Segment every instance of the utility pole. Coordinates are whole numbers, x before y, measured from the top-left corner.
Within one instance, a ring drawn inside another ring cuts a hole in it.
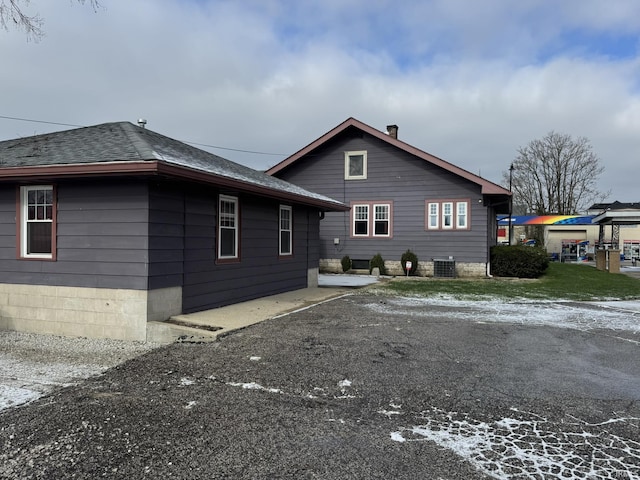
[[[513,205],[512,182],[512,178],[514,167],[512,162],[509,168],[509,191],[511,194],[509,198],[509,221],[508,232],[509,244],[511,247],[513,239],[512,226]]]

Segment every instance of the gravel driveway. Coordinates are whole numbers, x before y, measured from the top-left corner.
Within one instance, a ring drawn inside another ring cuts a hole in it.
[[[175,344],[154,349],[76,385],[61,389],[30,404],[0,411],[0,478],[69,478],[394,479],[482,479],[486,478],[603,479],[639,479],[640,473],[640,319],[637,311],[623,304],[512,304],[402,298],[362,292],[262,323],[208,344]]]

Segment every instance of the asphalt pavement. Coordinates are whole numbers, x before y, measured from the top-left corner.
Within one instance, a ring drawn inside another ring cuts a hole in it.
[[[243,328],[212,343],[177,343],[155,349],[76,385],[60,389],[27,405],[0,411],[0,478],[64,478],[397,479],[578,478],[589,479],[640,478],[640,331],[638,312],[626,305],[455,303],[396,298],[368,290],[355,293]]]

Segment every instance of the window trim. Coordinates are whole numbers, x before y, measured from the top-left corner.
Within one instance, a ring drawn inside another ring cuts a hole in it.
[[[220,194],[218,198],[217,219],[217,261],[221,263],[230,262],[236,262],[240,260],[240,220],[239,201],[238,197],[234,196]],[[222,255],[222,235],[221,235],[223,228],[231,230],[232,228],[234,231],[234,255]],[[233,213],[234,224],[233,228],[223,226],[221,221],[222,211],[221,213],[222,202],[228,202],[234,204],[234,215]]]
[[[441,228],[445,230],[452,230],[456,224],[455,217],[454,206],[454,202],[450,201],[443,201],[441,204]]]
[[[374,237],[389,237],[391,234],[391,205],[388,203],[374,203],[372,206],[372,213],[373,213],[371,221],[372,223],[371,235]],[[376,234],[376,223],[379,221],[376,217],[377,212],[376,211],[376,207],[386,207],[387,219],[386,217],[387,229],[387,234]]]
[[[469,217],[471,209],[471,204],[470,199],[427,199],[425,202],[425,231],[461,231],[470,230],[470,221]],[[451,205],[451,226],[445,226],[445,205]],[[465,211],[464,215],[460,215],[460,205],[465,205],[464,209]],[[436,224],[434,227],[431,223],[432,218],[436,218]],[[436,212],[432,214],[431,208],[434,204]],[[461,225],[460,221],[464,217],[464,221]]]
[[[344,151],[345,167],[345,180],[367,180],[367,150],[361,150],[359,151]],[[350,158],[353,156],[362,156],[363,162],[363,170],[362,175],[350,175]]]
[[[288,205],[279,205],[279,235],[278,239],[279,247],[279,257],[293,257],[293,211],[292,206]],[[289,243],[289,252],[283,252],[282,239],[283,233],[288,233]],[[289,212],[289,228],[284,230],[282,223],[283,218],[282,214],[284,210]]]
[[[366,238],[372,238],[385,239],[393,237],[393,201],[352,201],[350,205],[350,237],[355,239]],[[388,234],[375,234],[376,219],[375,216],[377,206],[383,206],[387,207],[388,219],[386,220],[388,224]],[[355,234],[356,211],[356,207],[367,207],[367,234]]]
[[[31,260],[55,261],[57,257],[57,195],[56,186],[52,184],[41,184],[39,185],[27,185],[19,186],[16,190],[16,230],[16,253],[18,259]],[[27,224],[30,223],[28,219],[28,192],[34,190],[50,190],[52,194],[51,203],[51,219],[47,219],[47,223],[51,223],[51,253],[39,253],[31,254],[27,253]]]
[[[440,230],[440,202],[428,202],[426,210],[426,230]],[[433,214],[430,207],[435,206],[435,211]],[[431,219],[435,219],[435,225],[432,225]]]
[[[468,229],[469,203],[464,201],[458,201],[455,203],[456,221],[456,229],[460,230]],[[464,214],[461,215],[459,207],[464,205]],[[465,222],[461,223],[461,218],[463,218]]]

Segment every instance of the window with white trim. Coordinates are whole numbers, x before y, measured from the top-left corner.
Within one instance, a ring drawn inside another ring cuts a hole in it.
[[[367,151],[347,151],[345,154],[345,180],[352,180],[367,179]]]
[[[352,237],[392,237],[392,202],[385,203],[371,202],[360,202],[351,204],[351,215]]]
[[[373,236],[388,236],[390,233],[390,206],[387,204],[374,204],[374,225]]]
[[[453,202],[443,202],[442,205],[442,229],[449,229],[453,228]]]
[[[452,200],[427,200],[425,203],[425,230],[465,230],[469,229],[469,209],[470,202],[467,200],[460,201]]]
[[[49,185],[42,185],[38,186],[26,186],[20,187],[20,257],[25,258],[33,258],[52,259],[54,254],[55,234],[55,198],[53,186]]]
[[[428,229],[439,229],[439,203],[428,203]]]
[[[219,199],[218,218],[218,259],[238,259],[238,231],[239,223],[238,201],[237,197],[233,197],[224,195],[220,195]]]
[[[279,255],[286,256],[292,255],[292,206],[280,205],[279,226]]]
[[[456,213],[456,228],[461,229],[466,229],[468,224],[467,219],[467,210],[468,206],[467,202],[457,202],[456,205],[457,212]]]
[[[369,236],[369,204],[360,204],[358,205],[353,205],[353,236]]]

